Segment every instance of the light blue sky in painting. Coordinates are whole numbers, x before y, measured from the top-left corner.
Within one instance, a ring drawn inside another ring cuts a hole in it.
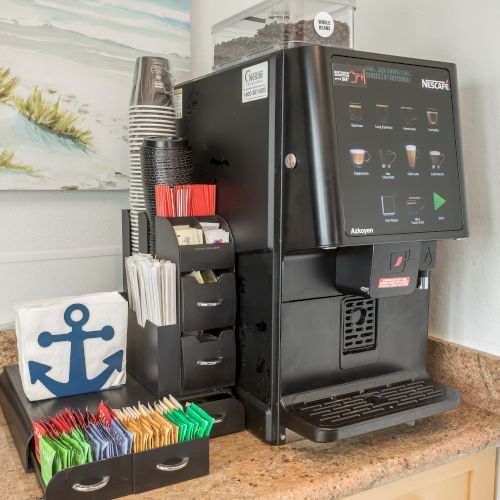
[[[53,27],[57,29],[82,35],[95,39],[105,40],[147,52],[167,52],[176,53],[182,56],[188,56],[189,45],[185,39],[189,37],[190,21],[190,0],[1,0],[0,23],[14,23],[21,26],[38,27]],[[168,43],[168,50],[157,50],[165,47]]]

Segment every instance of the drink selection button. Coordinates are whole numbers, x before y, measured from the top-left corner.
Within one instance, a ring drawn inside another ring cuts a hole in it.
[[[435,211],[439,210],[446,202],[447,200],[438,194],[439,193],[434,192],[433,194],[434,206]]]
[[[410,250],[405,250],[407,251],[391,252],[390,269],[392,271],[399,272],[403,272],[405,268],[406,263],[409,259],[410,255]]]
[[[396,215],[396,196],[395,194],[392,194],[388,195],[381,195],[382,215],[385,216],[392,216]]]

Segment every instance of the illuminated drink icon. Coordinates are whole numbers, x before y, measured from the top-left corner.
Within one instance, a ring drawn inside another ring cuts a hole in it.
[[[392,164],[395,160],[396,159],[396,155],[392,150],[388,149],[379,149],[379,156],[382,168],[384,169],[386,168],[390,168]]]
[[[445,158],[444,154],[438,151],[429,151],[429,153],[431,161],[432,169],[440,169],[441,166]]]
[[[427,112],[426,110],[427,115],[427,119],[429,123],[429,125],[436,125],[438,121],[438,110],[433,108],[427,108]]]
[[[367,163],[369,162],[371,158],[370,154],[366,150],[362,149],[350,149],[351,161],[354,167],[361,168]]]
[[[385,216],[394,216],[396,213],[396,197],[395,193],[390,195],[381,195],[382,214]]]
[[[410,216],[415,217],[419,216],[424,209],[425,208],[424,199],[422,196],[418,196],[410,195],[407,200],[406,204],[408,213]]]
[[[354,102],[350,102],[349,105],[349,109],[350,117],[351,121],[357,123],[362,121],[363,119],[363,108],[362,103]]]
[[[413,123],[417,118],[417,114],[415,108],[412,106],[406,105],[402,105],[401,107],[401,111],[404,124],[409,126],[413,124]]]
[[[377,103],[376,106],[377,118],[378,122],[384,124],[388,123],[390,115],[390,107],[388,104],[382,103]]]
[[[411,169],[415,169],[416,165],[416,161],[418,157],[418,151],[416,147],[416,145],[406,145],[405,147],[406,151],[408,164]]]

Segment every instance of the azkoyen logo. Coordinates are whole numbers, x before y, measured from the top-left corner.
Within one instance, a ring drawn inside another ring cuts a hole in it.
[[[350,234],[360,236],[372,234],[374,233],[374,229],[372,228],[351,228]]]
[[[438,90],[450,90],[449,81],[450,80],[446,80],[442,81],[440,80],[422,79],[422,87],[427,89]]]

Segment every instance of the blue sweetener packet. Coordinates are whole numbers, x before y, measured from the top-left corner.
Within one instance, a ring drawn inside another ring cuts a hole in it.
[[[108,451],[109,443],[102,435],[99,430],[97,426],[97,424],[91,424],[90,429],[93,434],[94,438],[98,440],[99,442],[99,455],[97,459],[97,460],[101,460],[109,458],[108,457]]]
[[[117,424],[117,420],[115,418],[111,423],[108,430],[110,435],[114,442],[117,452],[117,456],[126,455],[128,446],[127,438]]]
[[[116,426],[120,429],[124,436],[126,441],[126,451],[125,453],[127,454],[132,452],[133,442],[133,433],[124,427],[124,426],[118,419],[114,419],[113,422]]]
[[[97,424],[96,429],[99,433],[99,434],[106,443],[105,451],[104,454],[106,459],[113,458],[117,456],[116,447],[114,442],[112,438],[106,428],[100,424]]]
[[[89,427],[84,429],[84,434],[91,447],[91,451],[93,460],[95,461],[100,459],[100,444],[99,440],[95,438]]]

